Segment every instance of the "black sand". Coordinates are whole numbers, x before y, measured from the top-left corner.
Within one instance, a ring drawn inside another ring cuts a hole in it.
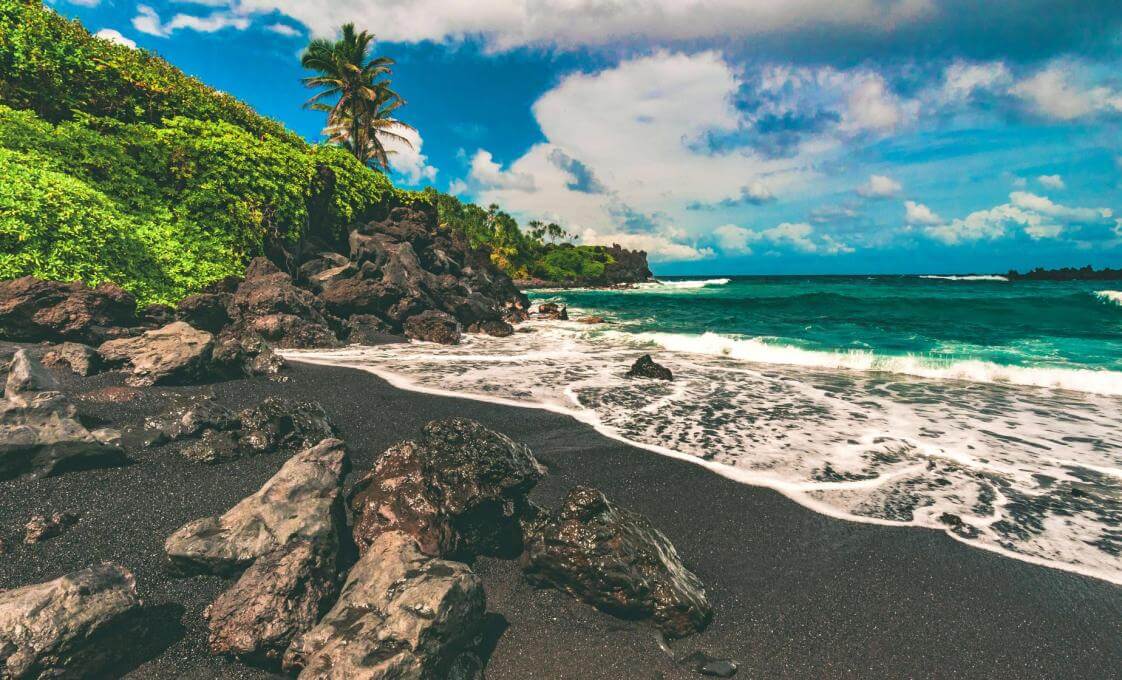
[[[620,504],[645,514],[671,538],[686,562],[706,584],[717,614],[707,632],[672,645],[679,658],[699,649],[740,663],[738,678],[932,677],[997,678],[1122,678],[1122,587],[1020,562],[964,546],[938,532],[854,524],[818,515],[771,491],[736,484],[693,465],[621,445],[568,418],[543,411],[511,408],[398,391],[374,376],[357,371],[297,365],[287,384],[251,379],[207,387],[229,406],[249,406],[268,394],[320,401],[337,425],[360,472],[391,442],[414,435],[430,418],[470,416],[529,444],[551,471],[533,495],[538,502],[551,506],[576,483],[597,486]],[[137,658],[121,671],[131,678],[217,678],[268,677],[266,672],[207,655],[201,611],[226,584],[218,578],[171,579],[163,569],[162,542],[167,535],[192,518],[222,512],[260,486],[284,461],[267,456],[211,467],[188,462],[171,446],[137,454],[137,463],[124,469],[80,472],[49,479],[0,482],[0,534],[14,543],[32,513],[57,510],[82,513],[81,523],[61,537],[0,556],[0,589],[41,581],[108,559],[133,569],[155,625],[149,640],[137,640]],[[588,679],[700,677],[661,649],[652,630],[603,615],[554,591],[536,591],[522,583],[515,563],[484,559],[474,565],[486,583],[493,649],[486,675],[491,679],[561,678]],[[82,410],[117,425],[137,421],[156,404],[150,395],[133,404],[83,405]],[[119,384],[119,376],[68,380],[68,390]]]

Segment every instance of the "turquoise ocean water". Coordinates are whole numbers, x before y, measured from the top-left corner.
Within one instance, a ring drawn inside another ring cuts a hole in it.
[[[997,277],[851,277],[676,278],[621,291],[583,290],[537,291],[534,301],[556,300],[569,305],[571,321],[530,321],[509,339],[470,335],[457,347],[417,343],[304,354],[306,360],[367,368],[403,388],[548,409],[572,415],[605,434],[665,455],[683,458],[744,483],[772,488],[816,511],[848,520],[936,529],[971,545],[1019,559],[1122,583],[1122,283],[1007,282]],[[676,374],[673,383],[628,379],[624,375],[632,361],[648,352]],[[580,323],[580,317],[603,316],[607,324]]]

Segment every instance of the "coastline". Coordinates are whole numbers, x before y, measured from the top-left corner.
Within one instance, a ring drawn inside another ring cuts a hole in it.
[[[416,435],[427,420],[452,416],[472,417],[529,445],[550,471],[532,495],[537,502],[552,506],[574,484],[594,485],[623,506],[643,513],[672,540],[685,562],[705,583],[717,614],[708,631],[673,644],[679,658],[699,650],[738,661],[741,677],[1080,677],[1106,677],[1122,668],[1122,588],[1105,582],[1013,560],[965,546],[936,531],[852,523],[814,513],[774,491],[727,480],[699,466],[613,441],[567,416],[544,411],[402,391],[368,372],[293,362],[288,382],[247,379],[168,391],[210,391],[230,406],[248,406],[269,395],[320,401],[349,445],[356,471],[364,471],[388,444]],[[207,655],[201,611],[227,584],[218,577],[171,579],[162,568],[162,540],[185,521],[226,509],[265,481],[283,461],[274,456],[251,457],[214,467],[190,463],[169,446],[138,453],[138,465],[1,484],[0,528],[11,532],[36,511],[80,511],[83,520],[67,534],[36,546],[19,546],[0,563],[0,589],[35,582],[111,558],[135,570],[146,603],[166,610],[168,645],[125,677],[271,677],[266,672]],[[552,590],[533,590],[522,580],[515,562],[483,559],[474,564],[487,589],[493,644],[488,678],[698,678],[660,649],[651,630],[609,617]],[[82,408],[117,425],[142,417],[146,396],[131,404],[82,404]],[[66,377],[66,389],[87,390],[121,383],[120,373],[87,378]]]

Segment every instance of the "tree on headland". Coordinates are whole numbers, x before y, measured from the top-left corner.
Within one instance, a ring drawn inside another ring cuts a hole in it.
[[[304,104],[309,109],[326,112],[329,116],[324,131],[330,142],[344,147],[362,163],[383,171],[389,171],[389,155],[384,142],[395,140],[411,148],[413,143],[401,133],[414,129],[394,117],[394,112],[406,103],[391,87],[390,77],[394,61],[388,57],[371,55],[375,37],[367,31],[357,32],[353,23],[342,26],[340,40],[315,39],[308,46],[301,59],[302,66],[318,74],[302,79],[305,86],[320,90]]]

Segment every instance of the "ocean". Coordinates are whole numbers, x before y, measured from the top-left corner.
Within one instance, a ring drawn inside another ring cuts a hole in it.
[[[850,520],[938,530],[978,548],[1122,584],[1122,286],[1093,282],[1009,282],[1000,277],[838,276],[677,278],[626,290],[536,291],[534,301],[555,300],[569,305],[570,322],[531,321],[509,339],[469,335],[461,346],[443,347],[422,343],[299,353],[301,360],[366,368],[403,388],[549,409],[570,414],[605,434],[661,454],[688,459],[740,482],[772,488],[817,512]],[[647,352],[675,373],[670,383],[624,378],[630,363]],[[605,316],[607,324],[589,325],[576,320],[585,315]]]

